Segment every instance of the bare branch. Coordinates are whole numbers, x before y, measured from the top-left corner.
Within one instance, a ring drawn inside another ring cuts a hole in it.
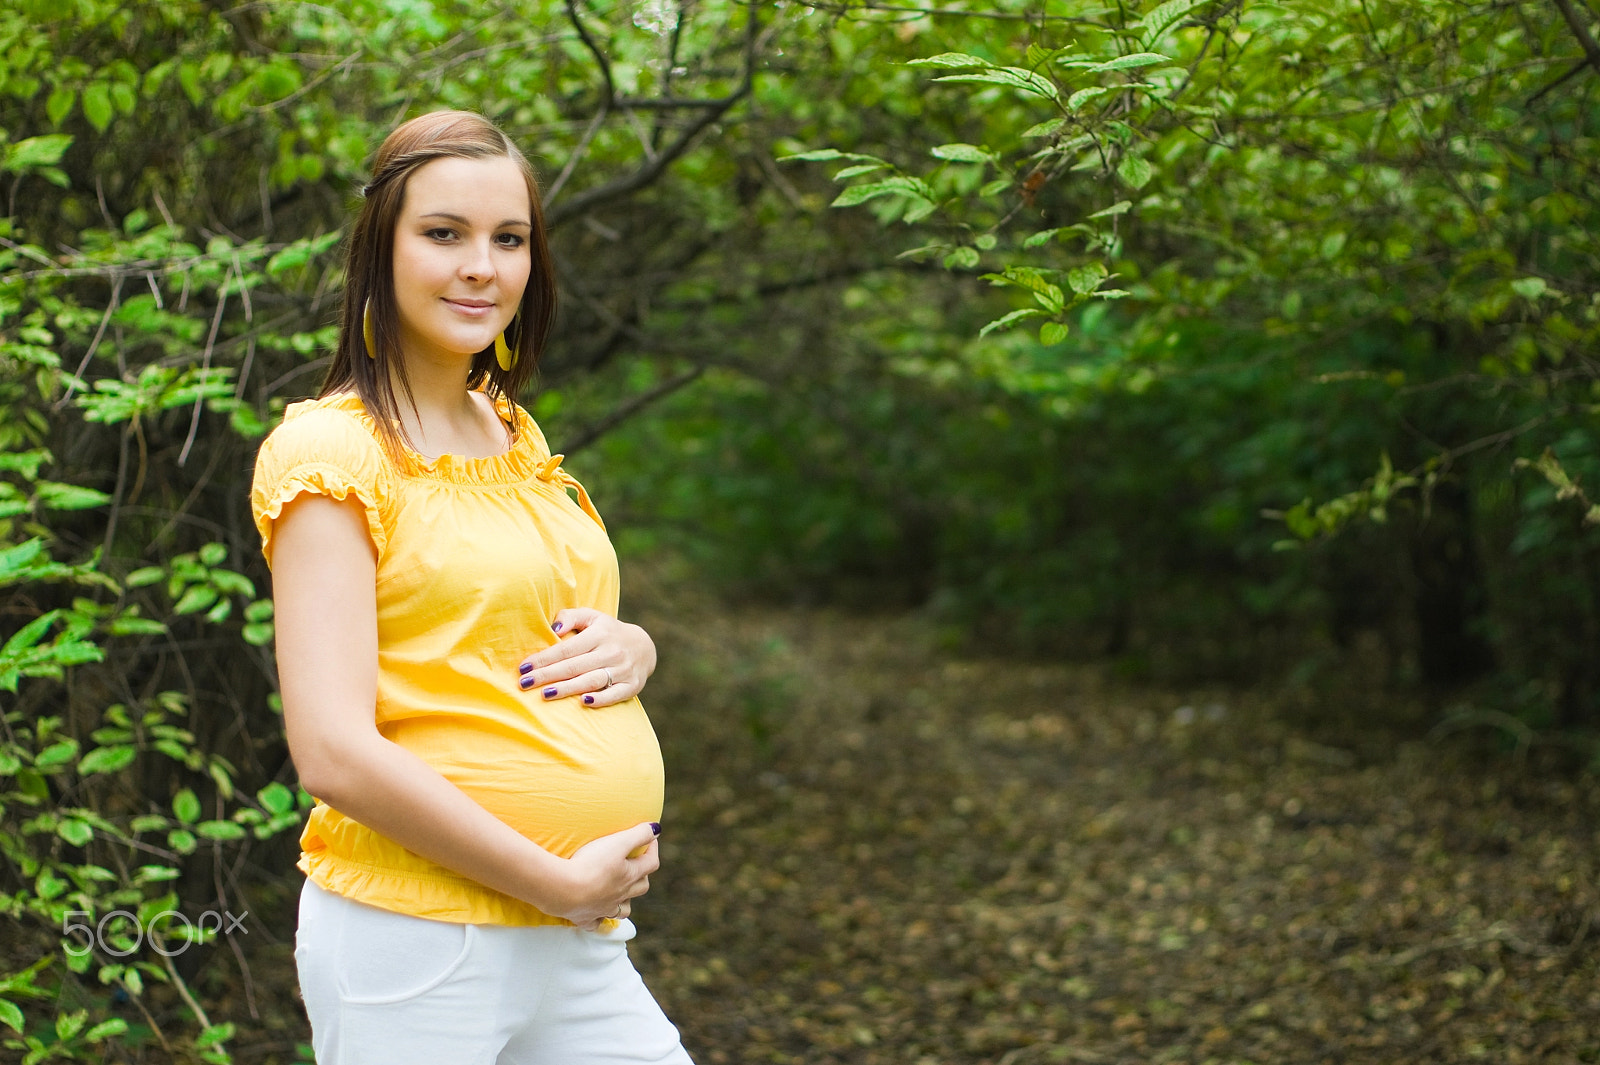
[[[583,43],[593,55],[602,74],[603,84],[602,112],[609,109],[615,97],[615,87],[609,61],[596,40],[590,35],[579,14],[575,0],[566,0],[566,8],[569,18]]]
[[[74,374],[63,396],[53,407],[53,412],[59,412],[73,395],[76,387],[88,367],[102,340],[111,317],[119,305],[121,289],[125,275],[119,273],[114,276],[111,296],[90,346]]]
[[[674,97],[630,98],[624,97],[615,101],[616,108],[620,110],[659,110],[705,108],[726,108],[736,101],[734,97],[706,98]]]
[[[602,99],[601,103],[557,178],[553,181],[545,196],[544,207],[548,210],[586,152],[589,145],[609,112],[608,100]]]
[[[1059,23],[1102,25],[1098,20],[1082,17],[1048,15],[1032,13],[1010,13],[930,7],[893,5],[876,3],[822,3],[814,2],[808,5],[816,10],[842,16],[848,16],[858,12],[869,11],[911,15],[916,17],[935,16],[984,19],[994,21],[1018,21],[1032,24]]]
[[[632,172],[578,194],[545,214],[547,226],[553,229],[603,203],[623,197],[650,185],[675,161],[689,149],[703,133],[751,92],[757,55],[761,38],[759,24],[752,7],[746,29],[745,53],[741,83],[734,91],[713,106],[708,106],[673,142]]]
[[[631,398],[599,420],[585,429],[563,447],[563,452],[570,457],[593,443],[600,437],[650,405],[690,384],[704,373],[707,368],[707,364],[700,364],[687,371],[669,379],[642,393]]]
[[[1552,0],[1577,39],[1590,65],[1600,74],[1600,45],[1590,33],[1585,23],[1573,5],[1572,0]]]

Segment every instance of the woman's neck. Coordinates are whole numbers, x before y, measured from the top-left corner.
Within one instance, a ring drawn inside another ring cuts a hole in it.
[[[467,388],[465,374],[459,362],[442,365],[426,359],[409,360],[405,370],[411,391],[412,404],[406,403],[404,391],[396,383],[395,393],[399,401],[401,422],[417,451],[430,459],[446,453],[471,458],[487,457],[503,453],[510,446],[506,429],[486,397]]]

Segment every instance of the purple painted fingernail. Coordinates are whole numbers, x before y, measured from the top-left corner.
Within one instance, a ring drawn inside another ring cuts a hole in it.
[[[543,696],[546,698],[553,698],[557,693],[557,687],[548,687],[543,690]]]
[[[587,705],[593,705],[595,700],[593,694],[586,694],[582,697],[582,701]]]
[[[520,687],[525,690],[529,689],[533,686],[534,682],[532,678],[528,676],[524,676],[519,680]]]
[[[519,667],[519,673],[525,675],[531,672],[533,668],[530,663],[522,663]]]
[[[653,833],[658,836],[661,834],[661,827],[660,823],[654,822],[649,823]]]
[[[563,623],[556,621],[551,624],[552,631],[559,633],[564,628]]]

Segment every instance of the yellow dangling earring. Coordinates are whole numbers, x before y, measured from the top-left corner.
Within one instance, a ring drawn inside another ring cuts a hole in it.
[[[504,330],[502,333],[497,335],[494,342],[495,358],[502,371],[510,372],[516,363],[516,355],[508,345]]]
[[[366,351],[370,359],[376,360],[377,356],[375,334],[370,305],[370,298],[364,304],[362,320],[363,335]]]

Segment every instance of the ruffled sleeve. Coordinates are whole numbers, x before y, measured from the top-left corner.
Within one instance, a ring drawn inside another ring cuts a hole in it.
[[[381,447],[359,415],[340,409],[308,403],[291,405],[282,424],[269,435],[257,455],[251,491],[252,512],[269,569],[272,563],[274,525],[285,505],[303,493],[323,495],[341,501],[353,495],[361,502],[366,516],[368,530],[380,561],[389,540],[385,519],[391,494],[389,470]]]

